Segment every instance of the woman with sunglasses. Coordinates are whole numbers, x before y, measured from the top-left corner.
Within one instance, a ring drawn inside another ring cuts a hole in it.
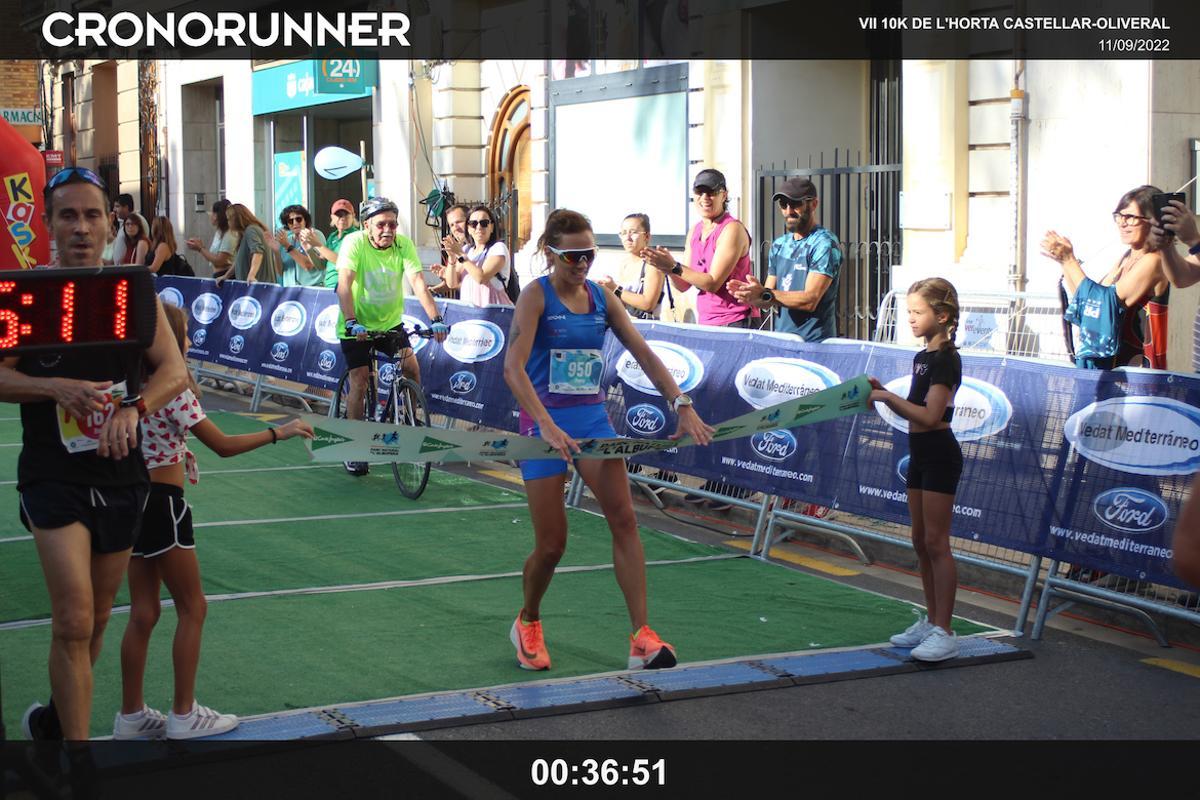
[[[512,267],[508,248],[499,236],[492,212],[486,205],[476,205],[469,213],[467,223],[467,241],[465,245],[451,234],[443,238],[442,243],[452,266],[445,269],[443,277],[449,290],[458,289],[460,299],[479,307],[491,304],[514,305],[505,290]]]
[[[240,238],[238,249],[234,259],[233,278],[250,283],[259,282],[276,283],[281,272],[278,251],[268,243],[269,235],[265,225],[243,204],[233,204],[226,211],[231,230],[237,233]]]
[[[323,287],[325,282],[326,263],[318,248],[325,244],[325,236],[311,226],[311,216],[306,208],[297,204],[286,206],[279,216],[284,227],[276,232],[276,241],[272,243],[273,248],[277,246],[281,256],[282,266],[281,284],[286,287],[306,286],[313,287]]]
[[[123,222],[123,229],[126,245],[121,265],[145,265],[147,255],[150,251],[151,242],[149,236],[148,225],[143,217],[137,211],[129,214]]]
[[[596,252],[591,224],[582,214],[561,208],[550,214],[537,248],[545,253],[550,272],[525,287],[516,305],[504,366],[505,379],[519,404],[521,434],[540,437],[561,454],[561,458],[526,460],[520,463],[535,533],[535,547],[523,566],[524,605],[509,631],[520,667],[533,671],[551,668],[542,630],[539,608],[566,546],[567,520],[562,497],[568,464],[581,450],[577,438],[616,437],[605,410],[605,394],[601,387],[605,333],[610,327],[679,417],[675,438],[689,436],[702,446],[710,441],[713,429],[702,421],[669,372],[635,328],[623,306],[612,293],[586,278]],[[645,561],[623,459],[583,459],[575,467],[595,496],[612,532],[615,574],[626,604],[632,628],[628,668],[668,668],[676,664],[675,650],[648,627]]]
[[[1161,243],[1150,234],[1154,214],[1151,196],[1161,190],[1151,186],[1142,186],[1126,192],[1118,202],[1112,216],[1125,252],[1099,283],[1087,277],[1069,239],[1051,230],[1047,232],[1041,244],[1043,254],[1060,264],[1067,290],[1073,295],[1064,318],[1080,327],[1080,337],[1075,360],[1078,367],[1090,369],[1109,369],[1127,365],[1166,369],[1166,314],[1169,286],[1162,264]]]

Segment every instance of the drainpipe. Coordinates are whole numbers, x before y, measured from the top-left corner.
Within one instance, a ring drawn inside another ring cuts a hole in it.
[[[1010,91],[1010,197],[1013,225],[1013,257],[1009,272],[1009,284],[1013,292],[1021,292],[1025,290],[1027,279],[1026,249],[1027,215],[1028,118],[1028,97],[1021,87],[1024,82],[1025,61],[1021,59],[1014,62],[1013,85]]]

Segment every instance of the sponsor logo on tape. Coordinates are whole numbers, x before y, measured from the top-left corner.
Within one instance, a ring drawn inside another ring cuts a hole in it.
[[[426,436],[423,440],[419,449],[419,453],[423,454],[429,452],[435,452],[455,449],[459,445],[452,443],[443,441],[432,437]]]
[[[351,438],[329,431],[319,428],[315,428],[313,437],[311,440],[311,449],[316,450],[326,447],[338,445],[353,441]]]

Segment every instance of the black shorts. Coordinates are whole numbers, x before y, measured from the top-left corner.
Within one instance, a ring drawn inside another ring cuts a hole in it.
[[[393,348],[392,342],[398,343],[398,349],[411,348],[408,335],[401,325],[394,329],[400,336],[399,342],[393,338],[387,338],[369,339],[362,341],[355,339],[339,339],[340,346],[348,369],[354,369],[368,366],[372,349],[394,356],[398,350]]]
[[[191,510],[183,495],[183,488],[161,483],[151,483],[149,499],[147,503],[141,532],[133,548],[132,556],[151,557],[160,555],[175,547],[194,549],[195,545]]]
[[[915,433],[909,432],[909,465],[907,473],[907,488],[955,495],[962,470],[963,462],[960,446],[952,431],[947,429]]]
[[[48,530],[65,527],[77,522],[82,524],[91,532],[92,552],[104,554],[119,552],[130,548],[138,538],[149,491],[148,484],[119,487],[95,487],[59,482],[41,481],[26,486],[20,493],[20,517],[24,526],[32,532],[34,528]]]

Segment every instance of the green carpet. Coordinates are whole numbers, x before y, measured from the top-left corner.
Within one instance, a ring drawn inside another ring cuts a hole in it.
[[[442,576],[519,572],[533,544],[532,528],[526,508],[516,508],[421,514],[410,516],[197,528],[197,551],[206,594],[217,594],[430,578]],[[49,603],[33,541],[0,544],[0,622],[49,617]],[[573,509],[569,513],[569,540],[562,566],[611,563],[611,539],[605,519]],[[724,551],[645,529],[641,530],[647,560],[674,560],[718,554]],[[492,487],[448,475],[457,482],[471,484],[471,491],[486,495]],[[128,602],[128,592],[123,586],[116,599],[117,606]],[[204,508],[196,506],[196,521],[204,520]]]
[[[210,604],[197,692],[200,701],[223,711],[246,715],[416,693],[583,675],[626,668],[628,620],[612,571],[556,575],[542,610],[554,669],[542,674],[518,669],[507,632],[522,601],[519,578],[398,589],[218,602]],[[676,647],[682,663],[705,660],[882,642],[913,621],[913,606],[777,566],[746,559],[649,567],[651,624]],[[0,632],[0,664],[4,673],[5,724],[15,731],[26,703],[47,693],[43,653],[48,649],[48,627]],[[126,617],[114,617],[96,674],[92,734],[107,735],[119,703],[119,643]],[[152,643],[146,689],[147,702],[162,709],[171,694],[170,642],[174,619],[168,610]],[[977,633],[985,628],[955,620],[959,634]]]

